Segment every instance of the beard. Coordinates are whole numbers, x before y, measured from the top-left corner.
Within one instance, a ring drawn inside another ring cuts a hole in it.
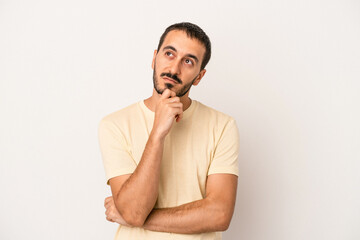
[[[166,89],[170,89],[171,91],[174,86],[173,84],[169,83],[165,83],[165,87],[164,88],[160,88],[159,83],[159,77],[156,72],[156,64],[154,65],[153,76],[153,81],[154,89],[155,89],[157,93],[161,95],[165,90]],[[175,92],[177,97],[181,97],[185,95],[190,89],[195,80],[196,80],[197,76],[191,81],[191,82],[182,86],[178,91],[173,91]],[[182,80],[178,79],[176,75],[172,75],[169,73],[163,73],[159,75],[162,76],[167,76],[173,79],[179,83],[180,84],[182,84]]]

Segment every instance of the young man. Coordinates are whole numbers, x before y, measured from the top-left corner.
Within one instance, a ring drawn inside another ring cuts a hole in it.
[[[101,121],[99,129],[99,141],[107,179],[112,191],[112,196],[105,199],[106,216],[107,220],[120,223],[115,239],[143,240],[176,239],[221,239],[221,231],[225,231],[230,224],[235,204],[238,168],[237,164],[239,145],[238,131],[234,119],[189,98],[189,89],[200,82],[206,72],[205,67],[210,58],[211,52],[210,40],[200,27],[190,23],[179,23],[168,27],[162,35],[157,50],[155,50],[152,63],[154,88],[151,97],[109,115]]]

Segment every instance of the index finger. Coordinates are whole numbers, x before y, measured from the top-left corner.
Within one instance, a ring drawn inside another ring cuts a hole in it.
[[[176,97],[176,93],[174,91],[170,90],[170,92],[171,96],[169,97]]]
[[[166,99],[169,98],[171,93],[169,89],[165,89],[162,94],[160,98],[162,99]]]
[[[161,96],[161,99],[166,99],[171,97],[175,97],[176,96],[175,92],[174,92],[169,89],[165,89]]]

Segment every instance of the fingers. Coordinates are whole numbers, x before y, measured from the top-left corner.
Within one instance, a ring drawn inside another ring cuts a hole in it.
[[[171,94],[170,92],[170,96],[171,98],[176,97],[176,93],[175,92],[170,90]]]
[[[175,120],[180,121],[183,115],[183,105],[180,100],[180,98],[176,96],[176,93],[168,89],[165,89],[159,100],[156,105],[155,110],[155,116],[154,125],[152,131],[154,135],[162,137],[166,136],[169,132]]]
[[[108,196],[110,197],[105,198],[104,202],[104,206],[106,206],[109,202],[113,201],[113,197],[112,196]]]
[[[167,109],[174,113],[175,115],[173,116],[180,114],[182,114],[183,110],[183,103],[180,102],[180,98],[179,97],[175,97],[173,98],[163,99],[163,106],[168,106],[169,108]]]
[[[111,214],[110,210],[108,208],[105,213],[106,217],[106,221],[107,220],[111,222],[114,222],[113,217]]]
[[[109,222],[114,222],[111,218],[107,217],[106,216],[106,220],[111,221]]]
[[[165,101],[169,101],[166,105],[170,108],[166,109],[169,111],[170,115],[174,116],[176,121],[177,122],[178,122],[182,119],[183,115],[183,103],[181,103],[178,97],[175,97],[173,101],[173,98],[169,98],[169,99]]]
[[[115,204],[111,202],[106,202],[108,203],[105,203],[104,207],[107,209],[113,205]]]
[[[120,224],[126,224],[126,222],[124,220],[120,221],[122,218],[115,206],[115,204],[112,196],[108,196],[110,197],[105,198],[104,203],[104,205],[106,209],[105,213],[106,217],[106,220],[110,222],[116,222]]]
[[[107,220],[111,222],[115,222],[115,220],[114,220],[116,216],[115,212],[113,211],[116,211],[111,204],[111,202],[110,200],[107,204],[106,202],[106,212],[105,210],[106,220]]]
[[[170,108],[181,108],[182,110],[183,104],[180,102],[169,102],[168,105]]]
[[[170,103],[168,104],[170,108],[169,109],[170,113],[171,111],[171,115],[175,116],[176,120],[179,116],[180,118],[181,119],[183,115],[183,104],[180,102],[176,102],[174,103]]]
[[[183,117],[183,112],[180,113],[182,114],[177,115],[176,118],[176,122],[179,122]]]
[[[164,99],[176,97],[176,93],[175,92],[170,90],[171,89],[165,89],[161,96],[161,99]]]
[[[162,94],[160,98],[162,99],[166,99],[170,97],[171,95],[171,90],[167,89],[165,89]]]
[[[180,98],[175,96],[176,97],[172,97],[165,100],[166,101],[170,103],[176,102],[180,102]]]

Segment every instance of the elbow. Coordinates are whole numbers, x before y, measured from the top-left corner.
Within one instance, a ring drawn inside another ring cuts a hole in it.
[[[230,225],[230,221],[224,221],[220,223],[219,223],[217,232],[218,231],[222,231],[222,232],[227,230],[228,229]]]
[[[224,210],[219,213],[219,214],[217,222],[217,231],[225,231],[229,228],[232,217],[232,212],[231,212]]]
[[[122,213],[121,214],[126,223],[133,227],[142,227],[144,225],[146,218],[140,215],[141,214],[136,214],[136,212],[134,211],[126,211]]]
[[[211,231],[218,231],[222,232],[227,230],[229,228],[231,220],[233,215],[234,209],[234,205],[232,205],[223,201],[215,201],[211,198],[207,198],[209,208],[208,209],[210,213],[211,211],[213,216],[211,223]]]
[[[136,206],[132,206],[131,204],[120,204],[119,208],[118,206],[118,211],[126,223],[133,227],[142,227],[144,224],[147,217],[148,216],[144,213],[140,211],[139,207]]]
[[[121,199],[117,199],[117,201],[115,204],[118,211],[125,222],[132,227],[142,227],[144,224],[148,214],[139,210],[141,209],[136,205],[125,202]]]

